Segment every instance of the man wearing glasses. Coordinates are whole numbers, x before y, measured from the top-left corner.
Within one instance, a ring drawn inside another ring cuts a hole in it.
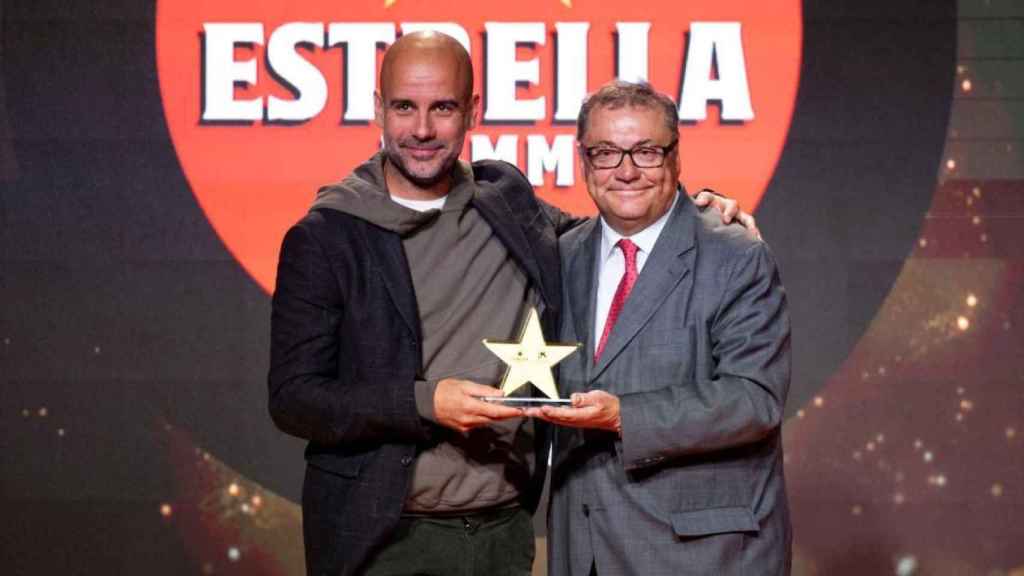
[[[561,237],[564,307],[560,340],[584,342],[586,351],[560,363],[560,390],[571,395],[574,407],[530,409],[531,414],[559,425],[555,435],[549,537],[549,571],[552,576],[734,574],[785,575],[791,570],[791,533],[784,481],[780,428],[789,381],[789,324],[785,294],[768,246],[743,230],[697,208],[679,185],[678,120],[674,102],[645,85],[616,82],[603,87],[584,101],[577,124],[582,173],[601,216]]]

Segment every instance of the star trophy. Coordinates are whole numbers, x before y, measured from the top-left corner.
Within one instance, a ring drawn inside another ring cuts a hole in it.
[[[505,396],[480,397],[483,401],[520,406],[550,404],[571,405],[571,400],[559,398],[551,369],[556,364],[574,352],[581,346],[577,343],[567,344],[545,342],[536,308],[531,307],[525,323],[516,342],[498,342],[487,339],[482,340],[483,345],[508,365],[500,386]],[[516,397],[508,396],[528,382],[545,394],[548,398]]]

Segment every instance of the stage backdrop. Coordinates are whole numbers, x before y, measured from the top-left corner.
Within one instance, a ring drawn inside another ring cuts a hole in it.
[[[303,573],[298,498],[303,470],[302,443],[273,429],[266,410],[270,294],[282,232],[305,212],[319,185],[338,180],[378,147],[379,135],[371,120],[374,79],[383,48],[402,33],[432,27],[456,36],[471,52],[482,98],[481,125],[466,142],[465,158],[499,157],[518,164],[544,198],[575,213],[593,214],[574,156],[573,123],[582,96],[611,78],[645,79],[680,102],[682,178],[689,190],[714,187],[754,212],[780,263],[793,314],[794,374],[784,431],[797,575],[1024,574],[1024,269],[1024,5],[1014,0],[767,1],[719,0],[522,0],[511,2],[199,0],[74,2],[6,0],[0,6],[0,452],[0,572],[7,574],[212,574],[287,575]]]

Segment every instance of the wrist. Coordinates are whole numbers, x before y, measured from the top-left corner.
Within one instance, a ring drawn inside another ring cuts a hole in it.
[[[438,423],[436,411],[435,396],[438,382],[435,380],[416,380],[414,383],[414,395],[417,411],[420,417],[429,421]]]

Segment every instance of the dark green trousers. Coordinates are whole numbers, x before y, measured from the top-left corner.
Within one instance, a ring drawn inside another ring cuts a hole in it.
[[[531,515],[520,507],[458,517],[402,517],[393,540],[373,559],[365,572],[366,576],[527,576],[531,574],[534,555],[534,537]]]

